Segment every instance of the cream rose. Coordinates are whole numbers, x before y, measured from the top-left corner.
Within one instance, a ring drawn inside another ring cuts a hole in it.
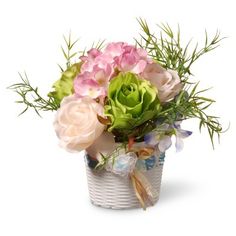
[[[182,88],[181,80],[180,79],[177,72],[173,70],[167,70],[163,68],[158,64],[157,63],[153,63],[147,65],[142,75],[143,78],[150,81],[153,85],[157,87],[158,91],[158,94],[159,98],[162,103],[167,102],[171,100],[179,93]]]
[[[61,103],[60,109],[57,112],[54,124],[55,131],[60,140],[60,146],[71,152],[81,151],[87,148],[94,143],[94,142],[102,133],[105,127],[105,126],[100,123],[97,118],[97,114],[103,115],[103,105],[99,104],[92,99],[88,97],[78,98],[73,95],[71,96],[65,97]]]

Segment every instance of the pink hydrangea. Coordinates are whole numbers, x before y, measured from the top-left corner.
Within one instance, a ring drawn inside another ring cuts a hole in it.
[[[117,71],[126,72],[132,72],[136,74],[141,74],[144,70],[148,63],[150,63],[150,59],[148,59],[146,51],[140,48],[135,47],[122,42],[118,42],[114,43],[111,43],[107,45],[103,52],[97,49],[92,49],[88,51],[87,56],[83,56],[80,58],[83,62],[80,73],[74,82],[74,89],[77,96],[81,97],[88,96],[95,99],[95,98],[102,97],[106,96],[108,85],[110,80],[115,76]]]
[[[149,61],[147,57],[147,52],[143,49],[132,46],[125,43],[112,43],[107,46],[105,52],[110,53],[114,55],[114,58],[115,64],[120,71],[127,72],[132,72],[136,74],[139,74],[143,72],[145,68]]]
[[[95,70],[93,69],[99,68],[111,73],[113,68],[112,63],[113,63],[113,59],[108,53],[107,55],[96,49],[90,49],[92,50],[88,51],[88,54],[89,55],[80,57],[80,58],[83,62],[83,64],[81,67],[81,73],[83,73],[87,71],[91,72]],[[108,75],[110,75],[109,73]],[[109,70],[111,71],[108,71]]]

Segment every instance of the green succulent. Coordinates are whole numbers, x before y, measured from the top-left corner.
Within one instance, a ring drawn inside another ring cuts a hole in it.
[[[105,105],[105,115],[110,118],[111,124],[107,130],[111,132],[115,129],[121,129],[126,130],[131,130],[136,127],[151,119],[154,119],[158,114],[161,108],[160,103],[158,99],[157,93],[157,89],[151,85],[149,81],[143,79],[132,73],[128,72],[129,73],[121,73],[116,77],[112,79],[109,85],[108,92],[108,96],[107,105]]]
[[[80,71],[81,65],[81,63],[75,63],[62,73],[61,78],[54,83],[53,86],[54,91],[53,91],[48,94],[48,97],[52,97],[58,103],[56,104],[60,104],[61,100],[66,96],[68,96],[74,93],[73,86],[73,82],[76,76]]]

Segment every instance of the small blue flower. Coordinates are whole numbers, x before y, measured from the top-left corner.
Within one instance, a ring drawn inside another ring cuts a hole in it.
[[[145,143],[149,144],[150,145],[158,145],[158,147],[161,152],[165,152],[168,148],[169,149],[172,144],[171,136],[175,134],[176,140],[175,145],[177,153],[178,152],[182,150],[184,145],[183,140],[183,139],[188,137],[193,133],[190,131],[181,129],[180,122],[176,122],[172,125],[164,124],[160,126],[160,128],[155,131],[148,133],[150,134],[145,135],[144,139]]]
[[[179,127],[175,129],[176,142],[175,143],[176,151],[178,152],[182,150],[184,145],[183,139],[188,137],[193,133],[190,131],[181,129],[180,126]]]
[[[158,142],[157,136],[156,132],[151,132],[147,134],[144,136],[144,141],[146,144],[155,146]]]

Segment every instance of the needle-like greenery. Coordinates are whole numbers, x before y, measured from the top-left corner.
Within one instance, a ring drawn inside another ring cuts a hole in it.
[[[214,147],[214,137],[216,134],[219,138],[222,128],[218,120],[218,117],[207,114],[206,111],[214,102],[214,100],[202,96],[202,93],[209,89],[202,90],[198,90],[199,83],[194,83],[189,81],[190,75],[192,75],[191,66],[203,55],[213,50],[218,47],[220,42],[223,38],[220,37],[219,31],[217,31],[213,38],[209,39],[207,32],[205,30],[205,42],[203,47],[200,50],[197,43],[191,52],[190,47],[191,39],[184,47],[182,44],[179,26],[176,34],[168,24],[157,25],[159,30],[158,34],[152,33],[146,21],[142,19],[137,19],[142,29],[141,40],[135,40],[138,46],[144,48],[148,53],[150,57],[161,64],[164,68],[176,70],[182,81],[184,88],[175,99],[163,105],[162,111],[159,115],[159,119],[163,122],[172,124],[176,121],[183,120],[191,118],[195,118],[199,119],[199,128],[201,132],[202,127],[206,127],[208,131],[213,147]]]
[[[19,73],[21,80],[21,82],[12,85],[7,88],[14,90],[12,91],[16,92],[20,96],[21,100],[15,102],[23,104],[27,107],[19,114],[21,115],[26,112],[29,108],[33,108],[36,113],[40,116],[40,111],[49,111],[49,110],[53,111],[58,109],[60,105],[51,95],[46,98],[40,95],[37,87],[35,88],[31,85],[29,81],[26,73],[22,74]],[[76,45],[78,41],[72,39],[71,33],[69,33],[68,37],[63,36],[65,47],[61,46],[62,53],[66,61],[65,66],[58,65],[62,73],[69,69],[72,65],[78,61],[79,56],[85,54],[85,50],[83,51],[76,50]],[[92,47],[96,49],[101,50],[104,44],[104,40],[100,40],[96,43],[93,43]]]
[[[19,73],[20,79],[21,77],[21,82],[14,84],[9,87],[9,89],[11,89],[15,92],[20,96],[21,100],[16,101],[16,103],[20,103],[26,105],[25,109],[18,115],[21,115],[26,112],[29,108],[33,108],[36,113],[40,116],[40,111],[53,111],[58,109],[58,105],[55,101],[54,99],[49,97],[45,99],[39,94],[38,89],[37,87],[33,88],[29,81],[26,73],[23,75]]]
[[[187,90],[183,90],[174,100],[167,103],[163,107],[163,111],[159,114],[159,118],[162,122],[172,124],[176,121],[187,120],[185,119],[196,118],[199,120],[199,130],[201,131],[203,127],[207,128],[212,145],[214,148],[214,136],[217,135],[219,139],[221,131],[222,133],[222,128],[220,123],[218,119],[219,117],[207,114],[206,111],[215,101],[209,98],[205,97],[201,95],[208,89],[202,90],[197,90],[199,83],[198,83],[188,92]]]
[[[97,48],[95,49],[100,50],[104,48],[104,46],[105,40],[98,40],[98,41],[93,43],[91,47],[92,48]]]
[[[206,126],[213,146],[214,148],[214,137],[215,135],[219,136],[222,131],[222,128],[218,120],[218,117],[207,114],[206,111],[214,102],[214,100],[207,98],[201,94],[207,90],[198,90],[198,82],[197,84],[190,81],[190,76],[192,75],[191,68],[194,63],[203,55],[213,50],[218,47],[221,40],[219,30],[210,40],[206,30],[205,33],[205,40],[204,44],[200,49],[197,43],[191,50],[191,39],[186,45],[182,45],[181,36],[179,26],[177,32],[174,32],[168,24],[157,25],[158,29],[158,33],[152,33],[146,21],[142,19],[137,19],[143,32],[140,34],[141,40],[134,39],[139,47],[144,48],[152,59],[161,64],[164,68],[176,70],[181,79],[183,85],[183,89],[175,99],[163,105],[162,110],[158,115],[158,119],[162,122],[172,124],[177,121],[191,118],[195,118],[199,119],[199,130]],[[20,74],[21,82],[8,87],[16,92],[21,98],[17,103],[25,104],[25,109],[20,113],[22,114],[30,108],[33,108],[38,115],[40,111],[58,110],[59,105],[53,97],[44,98],[39,94],[38,89],[31,86],[26,74]],[[61,47],[64,56],[66,60],[66,65],[64,70],[62,66],[60,66],[62,73],[64,72],[74,64],[79,57],[79,55],[84,55],[86,50],[82,51],[75,50],[75,46],[78,40],[73,40],[70,33],[67,39],[64,35],[65,47]],[[136,137],[142,138],[145,133],[154,127],[149,121],[148,125],[144,124],[133,131]],[[104,46],[104,41],[100,41],[96,44],[91,45],[100,50]]]
[[[37,87],[33,87],[30,83],[28,77],[26,73],[23,74],[19,73],[20,78],[21,82],[12,85],[7,88],[14,90],[13,91],[15,92],[20,96],[21,100],[17,101],[16,102],[16,103],[20,103],[25,105],[25,109],[18,115],[21,115],[26,112],[29,108],[33,108],[33,109],[40,117],[40,112],[43,111],[53,111],[58,109],[59,105],[57,101],[52,97],[43,98],[40,94]],[[66,46],[61,48],[66,61],[66,69],[63,69],[63,67],[59,65],[60,68],[62,73],[67,69],[73,64],[72,59],[74,59],[79,53],[80,52],[74,50],[75,46],[78,41],[79,40],[72,40],[72,37],[70,32],[68,38],[64,36],[63,36]]]
[[[199,49],[198,43],[191,52],[189,48],[191,43],[191,39],[186,45],[182,45],[181,38],[180,30],[179,26],[176,34],[168,24],[163,24],[157,25],[158,29],[158,34],[151,32],[149,27],[146,21],[142,19],[137,19],[141,27],[142,31],[140,35],[141,39],[139,40],[135,39],[138,46],[145,49],[148,53],[151,58],[158,62],[167,69],[172,69],[178,71],[179,76],[183,79],[187,79],[189,75],[192,75],[191,71],[191,67],[195,61],[205,54],[213,50],[219,46],[219,43],[222,39],[218,30],[216,33],[212,39],[209,39],[208,33],[205,30],[205,42],[203,47]]]
[[[79,39],[73,40],[72,41],[71,31],[68,36],[69,37],[65,37],[63,34],[63,37],[65,45],[64,48],[62,45],[61,48],[62,52],[64,57],[66,61],[66,69],[68,69],[73,64],[72,59],[73,59],[80,53],[82,52],[75,50],[75,45],[77,44],[78,40]],[[58,65],[60,68],[62,72],[66,71],[61,67],[63,66]]]
[[[126,152],[127,147],[127,143],[125,142],[124,142],[120,144],[112,151],[112,153],[105,155],[102,153],[100,153],[101,158],[100,159],[99,163],[96,165],[95,169],[100,170],[104,169],[107,164],[109,160],[112,160],[112,165],[114,165],[116,157],[119,156],[120,152],[122,152],[124,149]]]

